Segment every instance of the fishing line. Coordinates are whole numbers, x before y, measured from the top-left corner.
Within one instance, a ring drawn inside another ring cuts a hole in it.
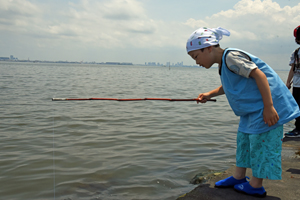
[[[56,193],[55,188],[56,190],[55,185],[56,182],[55,177],[55,135],[54,128],[55,122],[55,118],[54,111],[55,113],[54,106],[52,106],[53,112],[53,188],[54,196],[54,200],[56,199]]]
[[[54,189],[54,200],[55,200],[55,141],[54,126],[54,114],[53,116],[53,175]],[[53,114],[54,112],[54,107],[53,109]]]

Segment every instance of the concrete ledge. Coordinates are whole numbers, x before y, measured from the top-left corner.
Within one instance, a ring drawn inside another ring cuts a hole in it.
[[[300,138],[284,138],[283,142],[282,159],[282,180],[264,180],[263,186],[267,192],[267,196],[263,199],[270,200],[300,200]],[[226,189],[214,188],[214,183],[227,177],[232,175],[235,169],[235,166],[232,167],[216,176],[210,176],[206,178],[208,181],[199,185],[195,189],[188,193],[181,196],[176,200],[242,200],[246,200],[261,199],[236,192],[232,189]],[[247,169],[247,176],[252,177],[252,173],[251,169]]]

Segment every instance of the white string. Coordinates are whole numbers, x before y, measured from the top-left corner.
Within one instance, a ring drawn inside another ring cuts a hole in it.
[[[54,106],[53,109],[53,183],[54,181],[53,185],[54,184],[53,188],[54,192],[54,200],[55,200],[56,196],[55,189],[55,141],[54,126],[54,116],[55,118],[54,111]]]

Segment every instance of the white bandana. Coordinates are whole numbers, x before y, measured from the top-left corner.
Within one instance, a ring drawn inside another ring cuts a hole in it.
[[[189,38],[187,42],[186,48],[188,53],[189,52],[195,50],[202,49],[211,46],[219,44],[219,41],[222,39],[223,35],[228,36],[230,36],[230,32],[229,31],[225,29],[220,27],[216,28],[210,28],[202,27],[193,32]]]

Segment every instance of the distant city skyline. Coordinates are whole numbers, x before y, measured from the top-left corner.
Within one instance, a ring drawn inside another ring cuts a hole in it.
[[[136,65],[155,66],[191,66],[189,65],[184,65],[183,62],[168,62],[164,63],[156,62],[145,62],[144,64],[140,63],[124,62],[102,62],[88,61],[82,62],[84,61],[76,61],[60,60],[56,61],[38,60],[30,60],[30,58],[29,58],[25,60],[20,60],[16,57],[13,56],[15,55],[11,55],[8,57],[3,56],[1,57],[0,55],[0,61],[9,61],[28,62],[33,62],[52,63],[69,63],[88,64],[99,64],[118,65]]]

